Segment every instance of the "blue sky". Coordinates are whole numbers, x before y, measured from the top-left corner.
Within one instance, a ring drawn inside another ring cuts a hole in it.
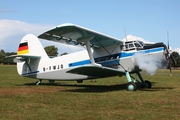
[[[38,0],[34,1],[30,0],[0,0],[0,32],[4,37],[0,36],[0,49],[4,49],[6,51],[17,51],[17,45],[22,37],[29,32],[33,33],[37,35],[49,29],[54,26],[64,23],[73,23],[117,38],[121,39],[125,38],[124,29],[126,29],[126,34],[140,37],[148,41],[155,42],[163,42],[167,45],[167,31],[169,32],[169,36],[170,44],[173,49],[180,50],[180,41],[179,37],[180,33],[180,13],[179,15],[180,7],[180,0],[65,0]],[[11,43],[14,43],[13,46],[7,46]]]

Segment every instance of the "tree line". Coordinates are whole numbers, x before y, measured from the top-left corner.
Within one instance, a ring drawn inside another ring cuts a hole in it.
[[[54,57],[58,56],[58,48],[52,45],[53,46],[47,46],[44,48],[46,52],[49,57]],[[2,60],[7,56],[15,55],[18,53],[14,52],[5,52],[5,51],[1,49],[0,52],[0,64],[15,64],[12,62],[8,62],[8,63]],[[174,51],[173,53],[172,51],[172,55],[176,62],[176,63],[175,65],[172,61],[172,67],[177,68],[175,67],[180,67],[180,54],[179,53]],[[68,54],[66,53],[62,53],[64,54],[60,54],[63,55]]]
[[[177,63],[172,62],[172,67],[177,68],[175,67],[180,67],[180,54],[179,53],[174,51],[173,53],[172,51],[172,55],[174,59],[176,62]]]
[[[0,64],[16,64],[12,61],[4,61],[4,58],[8,56],[14,55],[18,55],[17,54],[16,52],[5,52],[2,48],[0,51]],[[53,46],[47,46],[44,48],[46,52],[49,57],[54,57],[58,56],[58,48],[52,45]]]

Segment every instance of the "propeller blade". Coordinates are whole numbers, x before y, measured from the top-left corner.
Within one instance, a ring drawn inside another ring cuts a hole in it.
[[[170,49],[169,44],[169,38],[168,41],[168,51]]]
[[[168,47],[168,51],[169,49],[169,34],[167,30],[167,35]]]
[[[172,67],[171,69],[172,65],[171,67],[172,63],[171,59],[172,58],[168,57],[168,64],[170,72],[171,77],[172,75]]]
[[[167,38],[168,44],[166,49],[167,53],[167,59],[169,63],[170,74],[172,77],[172,67],[171,69],[172,61],[175,65],[176,63],[176,62],[171,53],[169,42],[169,34],[167,30]]]

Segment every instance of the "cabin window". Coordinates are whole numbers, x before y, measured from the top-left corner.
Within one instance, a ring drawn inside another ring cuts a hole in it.
[[[125,48],[128,49],[128,45],[126,43]]]
[[[46,70],[44,66],[43,69],[44,72]]]
[[[129,48],[134,48],[134,46],[131,42],[129,45]]]
[[[49,70],[51,70],[51,66],[49,66]]]
[[[53,66],[53,69],[56,70],[56,66]]]
[[[63,69],[63,65],[61,63],[61,69]]]
[[[107,56],[105,60],[110,60],[110,59],[109,55],[108,58]]]
[[[59,65],[58,64],[57,69],[59,69]]]
[[[97,58],[96,61],[99,62],[100,62],[100,58]]]

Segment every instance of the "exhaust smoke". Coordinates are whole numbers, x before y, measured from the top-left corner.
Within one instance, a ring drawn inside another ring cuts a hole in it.
[[[166,59],[163,53],[149,54],[137,53],[136,52],[132,58],[134,62],[135,65],[139,67],[139,69],[146,71],[146,73],[150,75],[154,75],[158,69],[163,68],[167,68],[168,64]]]

